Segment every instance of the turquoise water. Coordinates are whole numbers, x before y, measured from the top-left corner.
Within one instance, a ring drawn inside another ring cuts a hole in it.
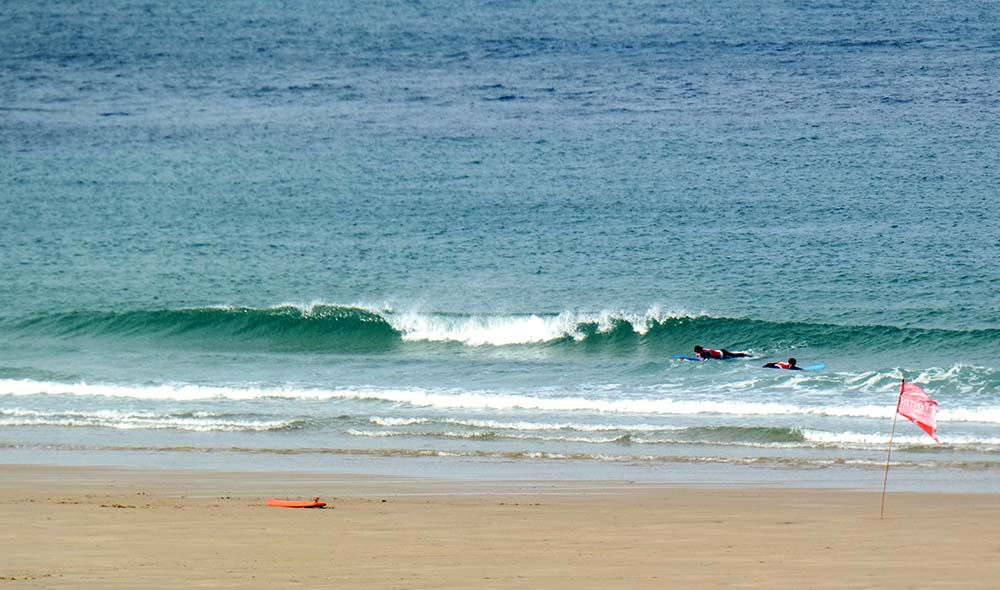
[[[1000,209],[996,202],[1000,140],[1000,17],[994,4],[928,5],[677,3],[367,3],[176,3],[168,6],[54,1],[10,6],[0,16],[0,275],[0,459],[72,461],[80,450],[134,457],[204,450],[250,465],[262,456],[399,457],[631,465],[653,472],[675,464],[876,468],[884,461],[900,379],[914,380],[940,402],[940,446],[905,421],[896,427],[899,465],[938,474],[956,469],[995,477],[1000,466]],[[697,363],[674,360],[697,344],[752,352],[752,360]],[[790,357],[828,369],[793,373],[760,369],[761,364]]]

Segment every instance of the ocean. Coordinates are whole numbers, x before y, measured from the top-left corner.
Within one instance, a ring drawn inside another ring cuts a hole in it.
[[[892,435],[892,465],[914,485],[1000,490],[1000,9],[992,2],[479,2],[95,2],[8,3],[0,19],[0,462],[492,476],[627,478],[680,482],[770,480],[879,487]],[[902,379],[918,384],[939,403],[938,443],[894,412]],[[751,359],[693,362],[676,359],[698,345],[751,352]],[[825,370],[792,372],[761,368],[789,357]]]

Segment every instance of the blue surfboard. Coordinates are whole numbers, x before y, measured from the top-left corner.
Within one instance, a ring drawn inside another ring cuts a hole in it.
[[[692,361],[699,361],[706,360],[696,357],[694,357],[682,355],[677,355],[673,358],[678,359]]]

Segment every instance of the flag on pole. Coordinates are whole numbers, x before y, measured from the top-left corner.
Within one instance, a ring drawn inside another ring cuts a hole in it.
[[[880,519],[884,517],[885,498],[891,454],[893,437],[895,430],[897,415],[901,415],[917,425],[936,441],[940,442],[935,434],[936,428],[936,417],[938,405],[922,388],[908,383],[903,379],[897,405],[896,411],[893,415],[892,429],[889,440],[883,485],[880,515]]]
[[[932,399],[921,387],[903,381],[896,411],[901,415],[917,425],[936,441],[940,442],[935,434],[938,403]]]

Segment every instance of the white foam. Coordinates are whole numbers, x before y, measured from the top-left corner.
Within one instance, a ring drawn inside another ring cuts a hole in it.
[[[391,431],[372,431],[353,429],[348,429],[346,434],[353,436],[371,438],[386,438],[400,436],[404,434],[399,432]]]
[[[403,333],[403,341],[458,342],[473,346],[492,345],[499,346],[548,342],[568,337],[579,339],[583,335],[576,332],[577,321],[567,313],[552,317],[545,317],[534,315],[522,317],[447,317],[408,313],[401,315],[388,316],[389,323],[395,329]]]
[[[641,335],[646,334],[653,323],[662,322],[668,319],[688,316],[682,312],[668,313],[655,306],[643,314],[638,314],[622,311],[577,312],[565,311],[557,315],[495,315],[452,316],[415,311],[401,312],[381,311],[391,326],[402,334],[405,341],[456,342],[472,346],[498,346],[552,342],[566,338],[581,340],[586,337],[579,329],[580,324],[596,324],[598,333],[607,333],[623,322],[629,324],[635,333]]]
[[[426,418],[402,418],[380,417],[370,417],[369,420],[373,424],[386,427],[398,427],[423,424],[430,422],[430,420]]]
[[[890,438],[890,433],[825,432],[805,429],[801,432],[806,441],[839,446],[853,444],[877,446],[883,447],[887,446]],[[942,444],[949,445],[1000,445],[1000,437],[951,436],[938,432],[938,437]],[[892,439],[895,446],[904,445],[925,445],[934,446],[938,444],[925,434],[901,434],[897,431]]]
[[[305,387],[209,386],[188,384],[132,385],[85,383],[64,383],[27,380],[0,380],[0,395],[20,396],[45,394],[184,401],[216,399],[248,400],[266,398],[325,400],[368,400],[389,402],[419,407],[479,410],[536,410],[556,412],[582,412],[661,415],[665,414],[680,415],[707,414],[750,416],[780,416],[803,415],[892,419],[894,406],[887,404],[804,406],[791,403],[745,402],[722,399],[675,399],[664,396],[627,398],[569,396],[441,389],[363,387],[326,389]],[[1000,407],[950,408],[939,411],[939,423],[956,422],[1000,423]]]
[[[237,387],[205,386],[189,384],[169,384],[145,386],[137,385],[124,385],[79,382],[75,383],[46,382],[30,380],[0,380],[0,395],[10,395],[19,396],[44,394],[111,397],[156,400],[172,400],[187,401],[220,398],[246,400],[267,397],[308,397],[308,390],[291,391],[279,388],[275,389],[264,389],[249,387]]]
[[[121,430],[158,429],[169,429],[201,432],[220,431],[236,432],[277,430],[291,427],[293,422],[281,421],[237,420],[224,419],[203,413],[194,413],[190,418],[152,412],[111,410],[81,411],[65,411],[45,412],[18,408],[0,410],[0,426],[51,426],[74,427],[101,427]]]

